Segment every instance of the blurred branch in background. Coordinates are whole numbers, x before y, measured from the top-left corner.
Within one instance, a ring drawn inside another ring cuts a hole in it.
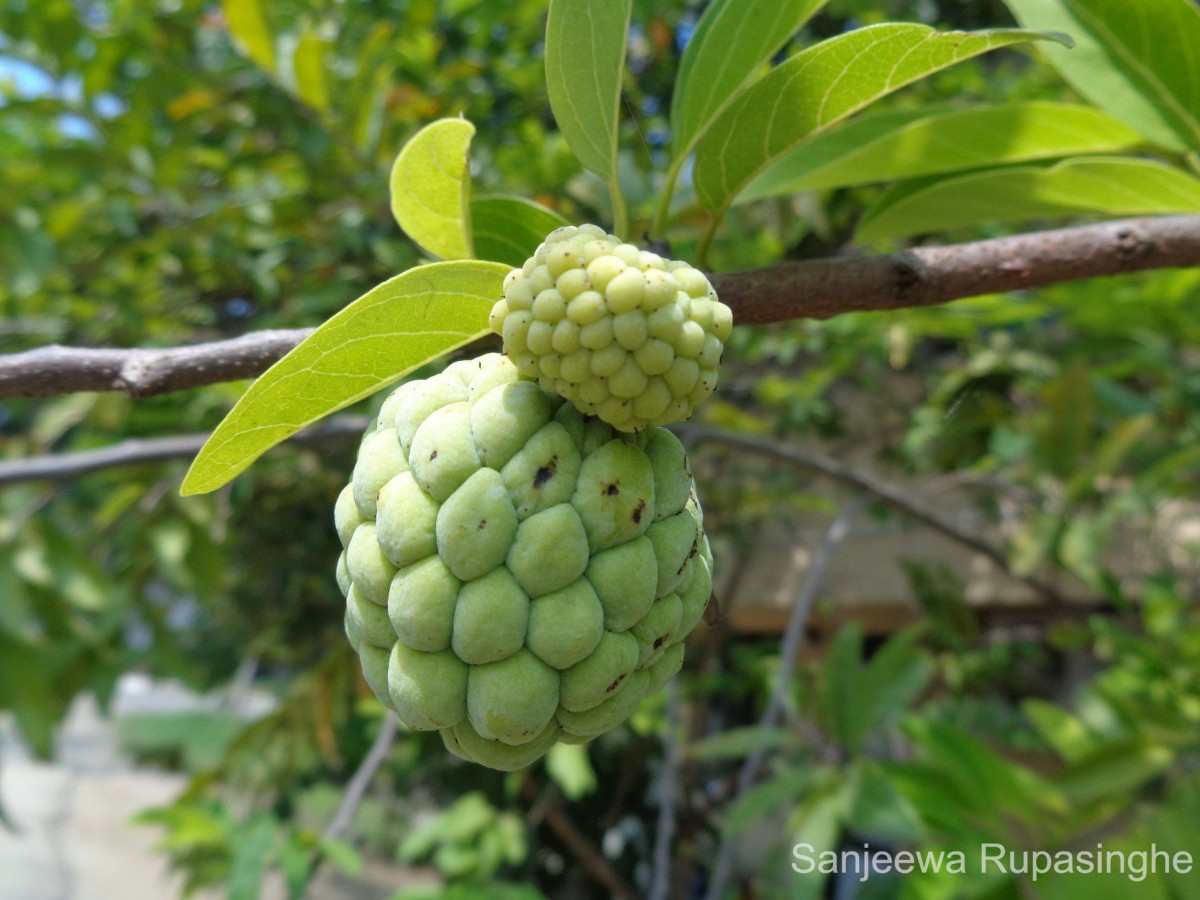
[[[193,457],[208,438],[206,433],[158,438],[130,439],[102,449],[48,455],[0,462],[0,485],[37,480],[66,481],[108,468],[148,464]],[[293,436],[289,441],[304,446],[320,445],[329,441],[341,441],[361,436],[367,425],[367,417],[355,416],[329,419]]]
[[[721,443],[746,449],[768,456],[779,462],[816,471],[851,487],[867,492],[903,514],[982,555],[1005,574],[1025,584],[1052,603],[1059,605],[1065,601],[1057,589],[1035,577],[1015,572],[1003,551],[968,533],[919,499],[905,494],[889,484],[868,473],[843,464],[833,458],[809,449],[801,449],[784,442],[719,430],[700,425],[686,424],[674,428],[681,436],[686,433],[695,443]]]
[[[802,318],[827,318],[854,311],[880,311],[937,305],[970,297],[1153,269],[1200,266],[1200,215],[1130,219],[946,246],[919,247],[887,254],[814,260],[713,276],[714,286],[741,325],[767,324]],[[230,340],[165,349],[92,349],[51,346],[0,357],[0,397],[49,396],[77,391],[116,390],[143,397],[259,375],[310,333],[308,329],[258,331]]]
[[[757,726],[766,730],[780,724],[795,673],[800,647],[809,615],[833,558],[840,546],[850,534],[854,520],[871,501],[871,497],[859,496],[844,504],[828,530],[807,572],[790,614],[787,627],[780,644],[780,658],[771,693]],[[732,862],[733,844],[727,839],[722,839],[715,860],[706,895],[707,900],[719,900],[724,896]],[[768,750],[760,748],[749,754],[744,760],[739,770],[734,793],[730,800],[731,806],[753,786],[760,768],[767,757]]]
[[[323,836],[326,840],[341,837],[349,828],[370,784],[376,773],[385,760],[397,736],[398,722],[396,715],[389,710],[383,718],[379,733],[367,754],[347,785],[342,801],[334,817],[324,831]]]

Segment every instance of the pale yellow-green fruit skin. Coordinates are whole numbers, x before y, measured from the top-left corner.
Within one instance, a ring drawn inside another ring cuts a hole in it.
[[[598,417],[621,432],[634,432],[686,419],[715,389],[721,356],[732,329],[732,312],[718,297],[703,273],[683,262],[666,259],[622,241],[593,225],[556,228],[521,269],[514,269],[505,280],[503,297],[492,308],[490,328],[504,339],[504,349],[522,375],[566,399],[586,415]]]
[[[646,694],[662,687],[683,665],[683,638],[699,623],[711,592],[711,557],[688,463],[680,442],[666,430],[649,425],[638,434],[622,433],[519,375],[516,365],[498,353],[454,364],[436,377],[403,385],[389,396],[362,442],[352,478],[335,504],[334,521],[344,551],[337,562],[337,582],[346,599],[345,628],[372,691],[412,730],[439,730],[448,750],[459,757],[504,771],[535,763],[556,741],[583,743],[625,722]],[[575,300],[587,293],[580,275],[568,288]]]

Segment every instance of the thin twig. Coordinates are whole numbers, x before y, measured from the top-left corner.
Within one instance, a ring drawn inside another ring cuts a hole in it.
[[[826,318],[853,311],[880,311],[937,305],[969,297],[1152,269],[1200,266],[1200,215],[1129,219],[960,244],[916,248],[894,253],[833,258],[785,264],[750,271],[716,274],[711,278],[720,297],[733,308],[735,323],[746,325],[773,323],[802,318]],[[252,333],[232,340],[163,349],[89,349],[52,346],[0,357],[0,397],[47,396],[80,391],[121,391],[141,397],[258,375],[296,345],[309,330],[277,330]]]
[[[207,433],[156,438],[130,439],[102,449],[48,455],[0,462],[0,485],[39,480],[58,482],[71,480],[103,469],[193,458],[208,437]],[[306,447],[361,437],[369,419],[361,416],[347,416],[327,420],[293,436],[289,441]]]
[[[1002,551],[983,540],[966,532],[920,500],[907,494],[867,473],[841,463],[832,458],[814,451],[800,449],[777,441],[728,432],[692,423],[671,427],[678,435],[689,434],[698,442],[714,442],[745,448],[793,466],[811,469],[852,487],[869,492],[896,510],[983,556],[1004,574],[1024,584],[1052,603],[1061,604],[1066,601],[1057,589],[1038,578],[1015,571]]]
[[[396,738],[398,722],[396,715],[390,711],[384,716],[379,733],[367,754],[347,785],[342,801],[334,817],[324,831],[323,838],[327,840],[340,837],[350,826],[354,816],[375,774],[386,758]]]
[[[849,536],[854,519],[871,500],[860,496],[845,504],[829,528],[819,549],[812,561],[791,611],[780,649],[780,660],[772,691],[758,723],[760,728],[771,728],[778,724],[784,711],[798,661],[799,651],[810,612],[838,547]],[[719,900],[728,882],[732,856],[732,842],[726,837],[720,843],[705,900]],[[747,756],[739,770],[731,806],[752,787],[768,751],[757,748]]]
[[[549,796],[538,798],[538,790],[532,780],[526,780],[521,787],[527,800],[537,800],[543,822],[565,846],[587,874],[605,888],[611,897],[633,900],[639,896],[630,884],[622,877],[590,839],[578,829],[568,814],[554,803],[561,795],[555,788]]]
[[[676,796],[679,786],[681,755],[677,734],[680,719],[678,679],[672,679],[667,686],[666,697],[666,720],[663,733],[663,760],[660,778],[659,803],[655,841],[652,858],[653,868],[650,889],[648,893],[649,900],[667,900],[671,882],[671,851],[676,825]]]

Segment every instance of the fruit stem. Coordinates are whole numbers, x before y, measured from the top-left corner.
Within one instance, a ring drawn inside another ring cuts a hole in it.
[[[650,239],[657,239],[664,238],[666,222],[669,212],[670,203],[678,176],[682,166],[683,159],[674,159],[667,170],[649,234]]]
[[[628,234],[629,224],[627,207],[617,176],[614,172],[610,185],[613,219],[613,232],[624,240],[629,240],[633,237]]]

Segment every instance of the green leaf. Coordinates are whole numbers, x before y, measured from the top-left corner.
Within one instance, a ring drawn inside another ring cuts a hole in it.
[[[806,142],[754,180],[738,199],[746,200],[807,190],[836,188],[1051,158],[1120,151],[1142,143],[1138,133],[1101,111],[1083,105],[1038,101],[983,107],[934,111],[908,110],[866,116]]]
[[[787,768],[771,776],[738,796],[726,813],[721,824],[721,831],[727,835],[733,835],[756,823],[760,823],[772,817],[777,809],[785,803],[795,803],[818,779],[818,774],[828,774],[807,764],[802,767]]]
[[[787,729],[756,726],[748,726],[727,730],[691,744],[686,751],[689,758],[707,760],[729,758],[741,758],[758,749],[770,750],[786,748],[796,743],[796,737]]]
[[[239,834],[235,842],[228,884],[228,900],[257,900],[266,863],[266,857],[271,850],[276,826],[272,819],[264,815],[254,818],[248,828],[248,833]]]
[[[314,108],[323,112],[329,110],[330,102],[325,61],[326,43],[310,30],[306,30],[298,41],[293,58],[296,89],[301,99]]]
[[[413,268],[379,285],[335,315],[255,381],[205,443],[192,464],[180,490],[185,495],[209,492],[228,482],[271,447],[325,415],[363,399],[426,362],[487,333],[487,316],[501,293],[508,266],[483,261],[453,261]]]
[[[268,73],[274,73],[276,66],[273,38],[267,25],[261,0],[223,0],[222,7],[227,27],[238,49]]]
[[[1049,702],[1034,698],[1025,701],[1020,708],[1038,733],[1065,761],[1072,763],[1081,761],[1096,750],[1098,743],[1096,738],[1080,720],[1065,710]]]
[[[836,123],[891,92],[946,67],[995,48],[1055,37],[1018,30],[1000,30],[976,32],[937,32],[927,26],[912,24],[887,24],[863,28],[829,39],[790,58],[739,96],[699,142],[693,179],[700,204],[711,210],[723,210],[755,176],[813,134]]]
[[[464,259],[474,256],[470,235],[469,206],[469,146],[476,129],[465,119],[448,118],[435,121],[421,129],[402,149],[393,166],[390,178],[391,208],[395,219],[407,235],[431,255],[445,259]]]
[[[1035,450],[1048,471],[1065,480],[1077,469],[1082,456],[1092,442],[1092,431],[1095,420],[1095,395],[1089,370],[1080,363],[1067,369],[1045,385],[1040,394],[1044,412],[1034,432]]]
[[[325,838],[320,841],[319,848],[324,859],[337,868],[349,875],[356,876],[362,869],[363,864],[361,857],[352,845],[342,840],[334,838]]]
[[[919,180],[898,185],[889,190],[862,216],[856,237],[862,242],[929,232],[940,232],[988,223],[1097,213],[1111,215],[1135,215],[1200,211],[1200,180],[1167,165],[1153,161],[1128,158],[1087,158],[1067,160],[1050,166],[1027,166],[982,171],[943,179]]]
[[[471,202],[471,217],[475,249],[478,258],[500,262],[516,267],[523,265],[550,232],[569,223],[557,213],[523,198],[503,196],[479,197]]]
[[[1083,97],[1140,131],[1150,141],[1175,151],[1200,148],[1200,8],[1194,0],[1004,0],[1021,23],[1030,28],[1059,30],[1069,33],[1077,44],[1069,53],[1060,48],[1046,48],[1047,58]]]
[[[597,786],[597,778],[588,756],[586,745],[557,743],[549,751],[546,758],[547,772],[562,790],[563,794],[570,800],[578,800],[594,791]]]
[[[1169,768],[1175,760],[1175,754],[1170,748],[1144,743],[1137,738],[1108,745],[1071,767],[1056,779],[1057,788],[1072,802],[1078,804],[1120,796],[1137,790]]]
[[[920,841],[924,831],[920,815],[912,803],[896,789],[885,771],[876,763],[863,759],[853,764],[849,781],[853,788],[854,801],[845,819],[848,828],[859,834],[885,838],[896,843],[905,844]]]
[[[550,0],[545,43],[545,69],[549,100],[557,124],[572,151],[583,166],[599,175],[612,184],[617,176],[618,119],[628,29],[633,0]]]
[[[827,0],[714,0],[706,9],[688,42],[678,69],[671,107],[671,128],[674,158],[686,157],[703,134],[735,97],[802,26],[824,5]]]

